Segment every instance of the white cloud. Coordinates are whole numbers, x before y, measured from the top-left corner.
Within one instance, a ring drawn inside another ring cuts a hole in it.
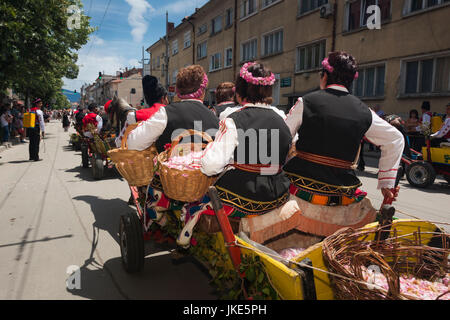
[[[125,0],[131,6],[131,10],[128,16],[128,20],[129,24],[132,28],[131,33],[135,42],[142,42],[144,36],[148,28],[148,24],[144,16],[146,15],[148,10],[151,13],[156,10],[145,0]]]

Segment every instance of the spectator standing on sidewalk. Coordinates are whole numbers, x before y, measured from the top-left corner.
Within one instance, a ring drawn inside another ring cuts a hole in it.
[[[2,143],[4,144],[8,142],[9,142],[10,124],[12,121],[12,117],[10,111],[9,112],[10,107],[8,106],[4,106],[2,110],[1,112],[0,110],[0,120],[2,132]]]
[[[39,147],[41,136],[41,130],[43,139],[45,135],[45,130],[44,115],[42,109],[43,103],[41,99],[38,99],[33,102],[34,107],[29,111],[36,114],[35,124],[34,128],[28,128],[30,141],[29,148],[29,161],[40,161],[43,160],[39,158]]]
[[[70,122],[68,114],[67,110],[66,112],[65,110],[62,117],[62,121],[63,127],[65,132],[67,132],[70,126]]]

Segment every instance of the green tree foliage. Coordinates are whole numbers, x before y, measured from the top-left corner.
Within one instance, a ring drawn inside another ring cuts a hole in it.
[[[46,101],[57,99],[63,85],[62,78],[76,79],[79,71],[76,63],[79,57],[76,53],[82,46],[88,42],[89,36],[94,30],[89,24],[90,18],[81,13],[82,4],[80,0],[1,0],[0,5],[0,37],[2,44],[0,48],[0,91],[10,87],[28,97],[39,97]],[[68,29],[68,21],[73,14],[69,9],[70,5],[80,7],[80,20],[79,27]]]

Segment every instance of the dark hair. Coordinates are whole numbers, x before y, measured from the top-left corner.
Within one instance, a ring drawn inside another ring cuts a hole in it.
[[[245,80],[242,77],[238,76],[236,82],[236,92],[241,98],[246,100],[251,103],[257,103],[272,104],[272,86],[268,86],[256,85],[249,83]],[[272,72],[261,63],[256,63],[248,68],[248,71],[255,77],[270,77]]]
[[[234,89],[234,84],[231,82],[224,82],[219,85],[216,90],[215,97],[216,95],[216,103],[219,104],[223,102],[229,101],[233,101],[234,99],[234,92],[233,87]]]
[[[419,114],[417,110],[416,109],[412,109],[409,114],[410,119],[413,113],[414,114],[415,114],[417,119],[419,119]]]
[[[324,68],[322,70],[322,76],[325,72],[328,76],[327,85],[337,84],[345,86],[346,88],[350,90],[356,74],[358,70],[357,62],[353,56],[345,52],[341,51],[337,51],[329,53],[328,57],[328,61],[330,65],[334,68],[334,71],[330,73],[329,71]]]
[[[94,111],[97,107],[98,106],[94,103],[92,103],[88,106],[88,110],[90,111]]]
[[[165,88],[159,83],[157,78],[153,76],[147,75],[143,77],[142,82],[143,90],[146,102],[150,106],[151,106],[162,99],[161,98],[167,96],[167,92]]]
[[[204,78],[205,72],[202,66],[198,65],[192,65],[181,69],[177,76],[176,82],[176,86],[179,94],[183,95],[187,95],[198,91],[202,83]]]
[[[430,103],[429,101],[425,101],[422,103],[422,107],[421,108],[425,110],[430,111],[431,108]]]

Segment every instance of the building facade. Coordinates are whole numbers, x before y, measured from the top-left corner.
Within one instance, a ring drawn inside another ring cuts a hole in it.
[[[111,75],[102,75],[102,78],[97,78],[93,84],[83,86],[81,90],[81,97],[82,106],[87,107],[89,104],[94,103],[102,107],[107,101],[112,99],[116,95],[120,98],[122,98],[135,107],[139,107],[144,98],[142,84],[142,76],[143,68],[138,69],[134,68],[129,70],[127,69],[122,72],[118,71],[115,76]]]
[[[371,106],[378,104],[388,113],[395,113],[406,116],[410,109],[420,109],[423,100],[431,101],[432,112],[444,113],[446,104],[450,101],[450,38],[448,34],[447,19],[450,15],[450,0],[350,0],[346,1],[316,0],[211,0],[183,21],[176,27],[170,30],[168,37],[168,70],[165,62],[166,48],[165,36],[147,49],[151,56],[151,72],[164,84],[168,83],[173,92],[177,72],[183,67],[193,64],[200,64],[208,73],[210,81],[206,100],[214,104],[214,89],[223,81],[234,81],[243,63],[256,60],[265,64],[275,73],[277,80],[273,90],[274,104],[285,110],[291,107],[297,98],[319,88],[319,74],[321,61],[329,51],[342,50],[351,53],[358,61],[360,68],[360,78],[353,84],[352,92]]]

